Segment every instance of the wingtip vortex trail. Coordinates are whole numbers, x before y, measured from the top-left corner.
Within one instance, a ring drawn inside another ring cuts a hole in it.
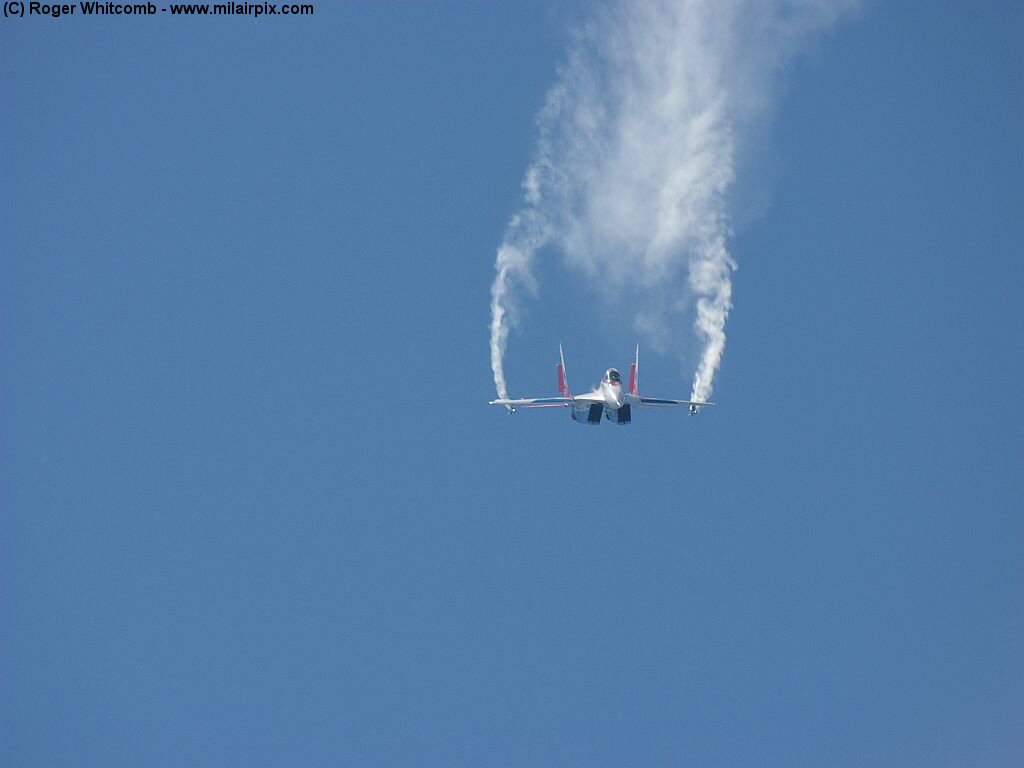
[[[512,216],[497,252],[491,294],[490,353],[496,392],[506,398],[504,358],[522,292],[537,292],[533,269],[538,252],[549,244],[563,255],[567,265],[604,285],[639,291],[644,300],[633,324],[683,354],[687,341],[677,338],[682,316],[689,315],[700,350],[693,376],[691,400],[708,401],[723,359],[736,263],[728,247],[732,236],[730,198],[737,176],[737,159],[771,116],[775,80],[805,39],[832,23],[856,1],[821,3],[814,0],[624,1],[594,8],[572,41],[537,119],[537,140],[533,158],[523,177],[523,206]]]

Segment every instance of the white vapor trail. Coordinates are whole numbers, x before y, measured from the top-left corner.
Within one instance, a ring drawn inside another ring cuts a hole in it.
[[[521,289],[536,293],[533,266],[536,254],[549,244],[563,253],[567,263],[607,286],[639,291],[644,305],[634,324],[664,347],[683,316],[694,313],[693,326],[703,349],[694,375],[691,399],[707,401],[724,352],[726,319],[732,306],[732,273],[737,267],[729,251],[732,189],[739,169],[751,165],[752,145],[771,116],[775,84],[782,69],[813,34],[829,26],[853,4],[852,0],[625,0],[600,6],[574,36],[538,119],[538,138],[534,158],[523,179],[524,205],[512,218],[497,254],[491,304],[491,361],[498,397],[507,397],[503,360]]]

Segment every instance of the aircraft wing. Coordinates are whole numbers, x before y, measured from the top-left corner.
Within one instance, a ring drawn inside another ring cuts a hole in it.
[[[578,404],[598,402],[604,403],[604,396],[598,391],[593,391],[573,397],[554,397],[510,399],[498,399],[489,401],[489,404],[517,408],[563,407],[570,406],[574,403]]]
[[[533,408],[556,407],[563,407],[570,406],[573,402],[573,398],[561,397],[549,397],[545,398],[498,399],[489,402],[489,404],[496,405],[501,405],[513,408]]]
[[[706,407],[715,405],[714,403],[683,400],[636,396],[630,400],[642,406],[653,407],[673,406],[678,405]]]

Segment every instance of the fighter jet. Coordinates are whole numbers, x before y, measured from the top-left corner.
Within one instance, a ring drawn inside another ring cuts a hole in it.
[[[560,360],[556,365],[558,387],[561,397],[509,399],[492,400],[489,404],[505,406],[511,415],[519,408],[544,408],[567,407],[573,420],[580,424],[599,425],[602,417],[618,425],[628,425],[631,421],[632,406],[652,407],[689,406],[690,415],[696,415],[699,408],[715,405],[714,403],[640,396],[638,389],[638,360],[639,354],[637,345],[635,360],[630,367],[627,391],[623,391],[621,376],[615,368],[608,368],[598,388],[585,394],[573,396],[568,388],[563,352],[560,344],[559,349]]]

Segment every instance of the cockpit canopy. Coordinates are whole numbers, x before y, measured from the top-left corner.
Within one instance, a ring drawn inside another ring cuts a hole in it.
[[[612,383],[621,383],[621,378],[619,373],[616,369],[612,368],[607,370],[606,376],[606,380]]]

